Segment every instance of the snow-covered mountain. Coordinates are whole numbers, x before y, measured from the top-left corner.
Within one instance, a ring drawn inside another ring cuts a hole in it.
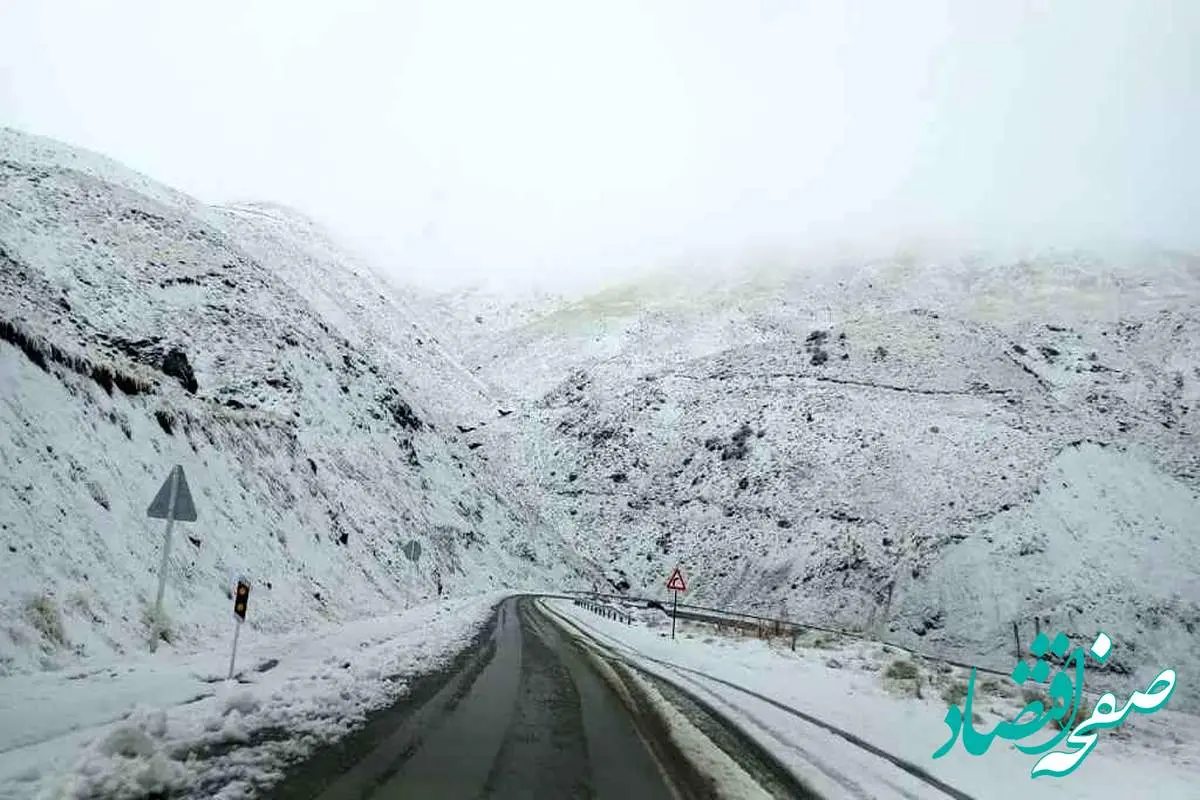
[[[486,383],[522,396],[521,482],[542,492],[547,513],[636,593],[659,592],[673,563],[683,564],[691,582],[688,599],[870,631],[930,651],[1007,670],[1014,655],[1014,622],[1025,648],[1037,629],[1062,629],[1082,642],[1104,628],[1118,641],[1114,667],[1142,681],[1164,666],[1200,668],[1200,259],[1184,254],[1132,250],[1115,255],[1051,252],[949,258],[911,252],[892,259],[828,264],[824,268],[752,270],[718,282],[665,276],[606,288],[479,339],[462,357]],[[1200,698],[1200,684],[1180,687],[1181,698]]]
[[[1139,683],[1165,665],[1191,675],[1200,665],[1200,311],[1200,258],[1156,251],[995,253],[966,256],[917,249],[877,260],[775,258],[769,267],[651,275],[588,294],[499,297],[480,290],[438,295],[382,280],[296,212],[263,203],[210,208],[99,157],[10,131],[0,131],[0,433],[0,670],[49,667],[89,654],[143,647],[162,538],[144,510],[172,464],[185,465],[202,518],[178,525],[168,593],[171,636],[194,647],[227,630],[230,578],[244,572],[255,581],[250,624],[271,630],[386,611],[437,593],[522,585],[589,586],[602,566],[614,585],[655,594],[676,562],[689,574],[689,599],[860,629],[982,665],[1011,667],[1014,624],[1025,645],[1036,630],[1063,630],[1082,641],[1104,628],[1116,641],[1114,668]],[[415,568],[399,551],[413,537],[426,547]],[[1196,703],[1200,684],[1180,681],[1180,703]]]
[[[176,525],[166,602],[171,641],[192,648],[229,631],[231,579],[243,573],[254,581],[248,625],[277,632],[313,622],[388,612],[444,591],[455,594],[504,586],[565,585],[592,571],[543,521],[536,505],[507,485],[500,468],[466,443],[457,428],[504,411],[439,342],[439,334],[396,292],[344,254],[311,221],[271,206],[208,207],[93,154],[0,128],[0,609],[0,672],[61,665],[83,656],[145,647],[162,543],[162,522],[146,519],[146,507],[174,464],[184,465],[200,520]],[[404,559],[400,547],[415,537],[424,547],[416,566]]]

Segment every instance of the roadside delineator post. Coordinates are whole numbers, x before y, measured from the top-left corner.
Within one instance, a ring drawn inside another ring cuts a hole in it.
[[[231,654],[228,679],[232,680],[234,676],[236,654],[240,630],[245,619],[248,603],[248,598],[250,590],[250,581],[244,577],[238,579],[234,596],[234,613],[236,617],[235,632]]]

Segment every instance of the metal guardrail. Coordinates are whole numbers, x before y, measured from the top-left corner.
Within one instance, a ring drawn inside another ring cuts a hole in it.
[[[572,601],[574,605],[583,608],[606,618],[622,622],[626,624],[632,624],[633,620],[632,614],[620,610],[609,605],[599,603],[583,598],[574,598]]]
[[[773,635],[790,635],[793,651],[798,633],[809,629],[856,640],[873,642],[900,650],[927,661],[941,663],[1001,677],[1009,677],[1010,671],[980,666],[915,650],[909,646],[873,636],[867,633],[851,631],[805,622],[761,616],[749,613],[683,603],[678,603],[677,619],[688,619],[720,625],[730,625],[746,629],[764,626],[773,631]],[[642,604],[646,608],[660,608],[668,617],[672,614],[670,602],[662,599],[585,591],[573,591],[568,594],[586,598],[600,598],[628,603]]]

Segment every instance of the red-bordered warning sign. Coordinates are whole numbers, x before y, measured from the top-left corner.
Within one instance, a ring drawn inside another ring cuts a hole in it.
[[[679,567],[677,565],[670,576],[666,585],[668,589],[675,591],[686,591],[686,583]]]

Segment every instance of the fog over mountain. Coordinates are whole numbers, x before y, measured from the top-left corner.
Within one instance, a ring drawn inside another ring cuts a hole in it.
[[[883,256],[917,240],[967,246],[1106,246],[1111,240],[1196,250],[1200,176],[1192,143],[1200,139],[1200,67],[1193,44],[1200,36],[1200,6],[1174,0],[1064,0],[1060,2],[748,2],[616,0],[587,9],[541,0],[496,4],[468,0],[398,3],[364,0],[329,5],[293,2],[164,4],[138,0],[107,8],[73,0],[50,0],[6,7],[0,29],[0,122],[104,153],[210,204],[267,199],[300,209],[334,230],[392,277],[426,284],[578,287],[680,261],[747,261],[746,252],[782,248]]]

